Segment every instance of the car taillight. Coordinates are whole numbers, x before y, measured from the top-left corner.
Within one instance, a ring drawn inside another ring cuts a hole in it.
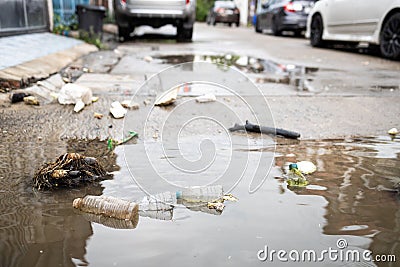
[[[219,8],[215,11],[218,13],[224,13],[225,9],[224,11],[224,8]]]
[[[304,8],[303,7],[301,4],[297,3],[290,2],[284,6],[285,11],[290,12],[295,12],[300,11]]]
[[[126,1],[128,0],[120,0],[121,4],[126,4]]]
[[[190,0],[186,0],[186,4],[189,4],[190,2]]]
[[[236,8],[234,11],[235,14],[239,14],[239,9]]]

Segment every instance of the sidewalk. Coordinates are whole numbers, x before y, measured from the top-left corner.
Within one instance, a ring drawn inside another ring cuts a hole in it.
[[[0,38],[0,90],[9,89],[17,89],[25,86],[32,82],[46,78],[52,74],[57,72],[64,67],[78,58],[91,52],[99,50],[95,46],[87,44],[85,42],[75,39],[49,33],[36,33]]]

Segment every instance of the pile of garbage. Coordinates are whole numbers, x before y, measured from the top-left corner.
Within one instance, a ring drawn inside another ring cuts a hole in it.
[[[99,164],[95,157],[86,157],[77,153],[66,153],[57,158],[55,162],[45,163],[35,174],[33,178],[33,186],[39,190],[44,189],[51,189],[59,187],[69,187],[78,186],[86,183],[90,183],[106,176],[107,174],[106,170]]]

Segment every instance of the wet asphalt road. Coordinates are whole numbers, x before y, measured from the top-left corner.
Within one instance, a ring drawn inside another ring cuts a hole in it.
[[[50,131],[58,136],[84,138],[98,136],[103,139],[109,135],[120,136],[124,121],[112,119],[109,115],[101,120],[93,119],[93,111],[107,114],[111,102],[117,100],[132,99],[140,104],[141,109],[128,112],[140,118],[148,115],[156,95],[146,95],[142,86],[145,80],[154,81],[151,76],[178,63],[190,61],[216,61],[231,65],[242,72],[237,79],[249,77],[258,87],[259,91],[249,90],[248,84],[236,90],[237,95],[252,103],[250,106],[256,110],[265,110],[265,106],[270,108],[265,120],[260,120],[259,123],[300,132],[303,139],[319,139],[385,135],[388,129],[399,126],[400,101],[400,63],[384,59],[371,53],[361,53],[356,49],[320,49],[312,48],[306,39],[290,36],[276,37],[266,33],[257,35],[252,28],[217,26],[213,27],[198,22],[195,26],[193,43],[178,43],[174,41],[175,28],[167,27],[156,30],[144,27],[136,29],[136,37],[123,44],[112,42],[113,50],[96,52],[81,59],[71,65],[88,67],[92,72],[83,74],[76,82],[92,88],[94,95],[100,95],[100,101],[86,108],[79,114],[73,114],[72,107],[59,106],[55,103],[36,107],[26,106],[21,103],[2,110],[2,130],[19,132],[21,123],[38,135],[48,135],[37,129],[43,128],[46,133],[49,129],[47,122],[51,122]],[[216,94],[225,102],[227,111],[241,112],[237,102],[239,98],[231,97],[221,91]],[[197,74],[189,69],[183,71],[182,76],[195,78]],[[143,129],[143,120],[133,122],[135,130]],[[195,96],[202,93],[199,90],[186,95]],[[167,88],[158,87],[155,93],[159,93]],[[216,71],[210,75],[217,79],[219,75]],[[241,116],[240,122],[250,118]],[[181,74],[168,74],[174,78]],[[147,105],[143,104],[144,99],[149,100]]]

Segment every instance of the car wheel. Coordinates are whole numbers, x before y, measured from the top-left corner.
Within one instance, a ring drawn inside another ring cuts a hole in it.
[[[236,22],[236,27],[239,27],[240,26],[240,22],[238,22],[240,21]]]
[[[216,21],[215,16],[212,20],[211,24],[214,26],[216,26]]]
[[[400,59],[400,12],[391,16],[385,23],[382,28],[380,35],[380,49],[382,56],[391,59]]]
[[[255,28],[255,32],[260,33],[262,33],[262,30],[259,25],[259,18],[257,18],[256,21]]]
[[[188,42],[192,40],[193,31],[193,27],[189,28],[185,28],[182,26],[178,26],[177,31],[177,40],[180,41],[184,42]]]
[[[229,27],[233,26],[232,25],[232,23],[228,23]]]
[[[130,35],[130,34],[133,30],[132,28],[128,27],[118,26],[118,33],[119,41],[122,42],[127,41],[129,39]]]
[[[273,35],[278,36],[279,36],[283,33],[279,30],[278,24],[276,18],[273,18],[272,23],[272,31]]]
[[[314,47],[322,47],[326,44],[325,43],[322,39],[323,31],[323,24],[322,17],[319,15],[315,15],[312,19],[311,25],[310,38],[310,44]]]

